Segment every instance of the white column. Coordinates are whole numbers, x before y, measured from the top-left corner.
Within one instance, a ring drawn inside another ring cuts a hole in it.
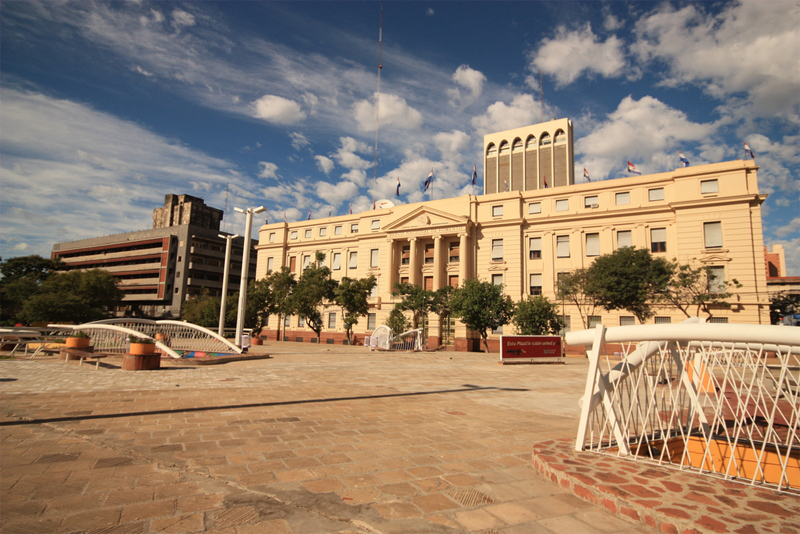
[[[470,255],[468,255],[467,247],[468,243],[468,234],[467,232],[459,234],[460,241],[459,244],[459,286],[462,286],[468,275],[468,268],[467,264],[469,260]]]
[[[410,252],[409,275],[409,283],[416,285],[420,285],[419,275],[420,269],[418,265],[417,250],[417,239],[418,238],[414,237],[409,238]]]
[[[434,262],[433,269],[434,267],[433,282],[433,290],[435,291],[442,288],[444,284],[442,282],[443,263],[441,258],[442,254],[442,235],[434,236]]]

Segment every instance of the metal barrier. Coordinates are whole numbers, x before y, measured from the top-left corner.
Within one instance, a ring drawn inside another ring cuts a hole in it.
[[[681,324],[626,326],[567,333],[567,344],[586,346],[590,361],[575,448],[663,465],[800,494],[800,435],[797,428],[800,415],[800,329],[782,326],[726,324],[705,324],[695,318]],[[612,351],[622,351],[622,362],[615,358]],[[622,346],[606,349],[606,344]]]
[[[382,325],[375,329],[370,337],[372,346],[378,349],[385,350],[422,350],[422,329],[414,329],[393,337],[391,329],[387,325]],[[376,341],[372,342],[373,338]]]

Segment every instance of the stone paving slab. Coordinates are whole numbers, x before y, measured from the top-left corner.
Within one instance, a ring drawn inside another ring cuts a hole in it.
[[[376,353],[360,347],[318,347],[308,344],[272,342],[250,350],[272,355],[268,360],[234,362],[218,366],[172,367],[168,361],[160,371],[121,371],[112,357],[97,369],[51,358],[28,360],[0,360],[0,508],[0,532],[148,533],[152,532],[277,533],[413,533],[476,532],[491,534],[580,532],[615,534],[654,533],[657,529],[616,516],[602,505],[589,503],[537,472],[532,465],[531,445],[545,441],[573,437],[587,363],[579,358],[558,366],[497,366],[496,355],[449,353]]]

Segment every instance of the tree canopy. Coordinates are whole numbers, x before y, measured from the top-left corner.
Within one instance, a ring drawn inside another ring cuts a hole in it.
[[[278,318],[278,338],[281,339],[280,334],[283,316],[292,314],[292,302],[291,297],[293,290],[297,283],[295,276],[287,266],[283,266],[278,270],[270,273],[266,279],[267,285],[269,286],[271,298],[271,304],[268,310],[268,315],[277,314]]]
[[[417,285],[404,282],[395,284],[395,290],[392,296],[400,296],[402,300],[394,306],[401,311],[410,311],[412,315],[412,327],[417,328],[422,317],[427,315],[434,305],[435,301],[435,292],[423,289],[420,285]]]
[[[549,301],[546,297],[540,295],[533,297],[529,296],[526,300],[522,300],[516,304],[512,320],[516,327],[520,335],[543,335],[558,334],[563,327],[563,323],[559,317],[557,305]]]
[[[352,344],[352,334],[353,326],[358,323],[359,317],[365,316],[368,312],[369,307],[368,298],[377,281],[373,274],[368,277],[360,279],[343,278],[336,288],[334,300],[342,309],[343,322],[347,338],[349,344]]]
[[[699,316],[701,311],[705,312],[709,317],[713,317],[713,308],[729,308],[730,304],[725,300],[733,296],[729,289],[742,286],[735,279],[731,281],[719,280],[710,268],[706,266],[694,267],[690,265],[674,262],[670,263],[671,275],[665,290],[659,295],[661,300],[676,307],[688,317],[693,315],[689,312],[694,308],[694,316]]]
[[[69,322],[82,323],[107,318],[111,310],[122,302],[124,294],[117,286],[117,279],[109,272],[98,269],[84,271],[75,271],[53,274],[40,284],[35,294],[25,300],[22,313],[28,322]]]
[[[514,305],[510,297],[503,294],[503,286],[475,279],[467,279],[462,286],[454,290],[450,299],[450,304],[453,316],[458,318],[471,330],[479,332],[484,344],[485,352],[489,351],[487,338],[489,330],[498,328],[508,323],[513,314]]]
[[[580,268],[574,271],[566,273],[559,273],[556,286],[556,292],[558,299],[575,305],[579,313],[584,328],[589,328],[589,318],[595,314],[595,310],[600,306],[597,295],[593,290],[591,274],[588,268]]]
[[[314,262],[304,269],[297,283],[294,287],[291,294],[291,310],[296,314],[304,319],[311,330],[315,332],[318,342],[324,325],[320,308],[324,303],[333,301],[335,297],[335,292],[338,282],[332,279],[330,269],[322,264],[325,257],[324,253],[316,252]]]

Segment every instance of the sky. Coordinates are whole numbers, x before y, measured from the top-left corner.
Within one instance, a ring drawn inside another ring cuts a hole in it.
[[[689,2],[556,1],[496,2],[337,2],[1,1],[0,6],[0,258],[37,254],[48,257],[55,243],[152,228],[152,210],[163,205],[165,194],[190,194],[226,211],[221,229],[241,234],[245,221],[233,208],[266,206],[254,223],[304,220],[371,209],[374,199],[408,203],[471,194],[472,165],[478,164],[478,194],[482,184],[482,141],[485,134],[567,117],[574,123],[576,184],[582,182],[584,167],[595,181],[627,176],[626,161],[632,161],[643,175],[679,168],[679,150],[693,165],[743,159],[745,141],[756,155],[760,192],[770,195],[762,206],[764,244],[785,246],[788,275],[800,276],[800,11],[799,1]],[[432,191],[423,192],[423,183],[432,169],[436,175]],[[399,177],[401,198],[394,198]]]

